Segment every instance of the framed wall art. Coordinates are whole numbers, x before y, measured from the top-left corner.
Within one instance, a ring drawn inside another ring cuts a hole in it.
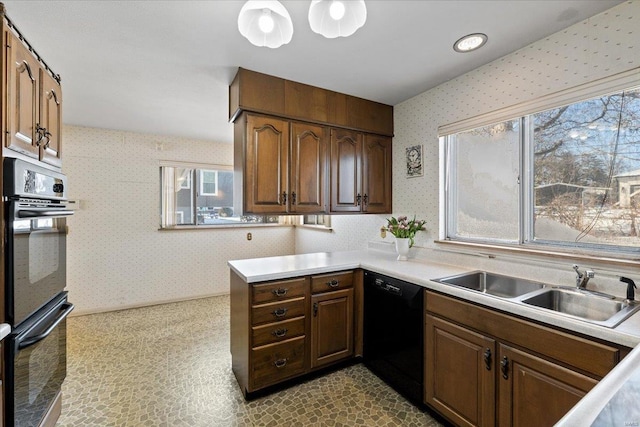
[[[409,178],[423,176],[423,163],[422,156],[423,152],[422,145],[415,145],[406,148],[406,177]]]

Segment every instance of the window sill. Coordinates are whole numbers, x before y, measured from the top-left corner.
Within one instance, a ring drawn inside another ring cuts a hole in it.
[[[292,226],[287,224],[271,223],[241,223],[237,224],[211,225],[185,225],[170,227],[158,228],[158,231],[164,232],[167,231],[186,231],[206,229],[207,230],[226,229],[249,228],[279,227],[288,227]]]
[[[434,243],[441,245],[443,250],[447,245],[451,248],[457,248],[464,252],[464,248],[475,252],[476,255],[484,255],[494,259],[500,255],[505,255],[526,256],[549,260],[595,262],[606,265],[620,267],[631,267],[636,268],[640,267],[640,259],[637,255],[627,254],[606,254],[606,255],[581,252],[576,252],[564,251],[560,249],[551,250],[547,250],[536,248],[529,246],[515,246],[491,244],[487,244],[446,240],[435,240]]]
[[[334,230],[330,227],[327,227],[322,225],[302,224],[296,224],[295,227],[300,227],[300,228],[313,230],[327,232],[331,232]]]

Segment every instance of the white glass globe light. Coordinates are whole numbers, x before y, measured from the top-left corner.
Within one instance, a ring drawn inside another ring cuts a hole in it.
[[[312,0],[309,10],[308,18],[312,31],[322,35],[327,38],[347,37],[353,34],[365,24],[367,15],[366,6],[364,0]]]
[[[273,0],[250,0],[245,3],[240,12],[238,18],[238,28],[241,34],[254,45],[260,47],[265,46],[271,48],[277,48],[291,41],[293,33],[293,27],[291,18],[287,10],[279,1]]]

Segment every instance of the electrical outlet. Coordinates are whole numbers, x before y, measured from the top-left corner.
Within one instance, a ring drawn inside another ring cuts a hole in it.
[[[386,226],[385,228],[384,226],[380,228],[380,234],[381,238],[386,238],[387,231]]]
[[[246,235],[248,241],[251,241],[252,239],[252,233],[247,233],[247,237]]]

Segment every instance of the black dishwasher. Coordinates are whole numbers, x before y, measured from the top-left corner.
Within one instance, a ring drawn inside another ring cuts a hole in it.
[[[417,404],[423,404],[424,337],[423,290],[420,286],[379,274],[366,271],[364,275],[364,315],[363,362],[369,369],[409,400]]]

